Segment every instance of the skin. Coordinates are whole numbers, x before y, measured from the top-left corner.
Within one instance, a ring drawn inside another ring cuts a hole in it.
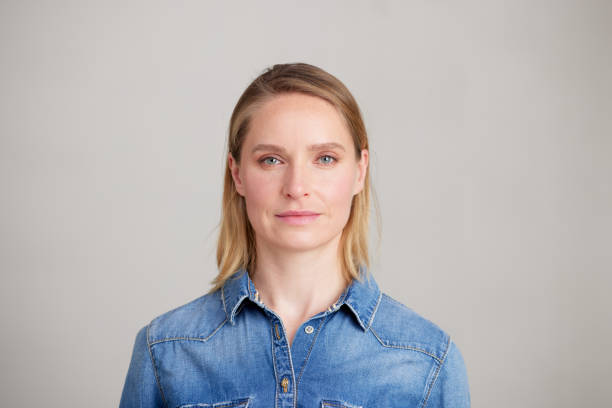
[[[363,189],[368,161],[368,151],[364,148],[357,159],[352,137],[342,117],[332,105],[317,97],[296,93],[278,95],[263,104],[252,117],[250,129],[244,140],[239,165],[230,153],[228,160],[236,190],[245,200],[248,217],[255,233],[257,264],[251,276],[263,303],[280,316],[290,345],[301,324],[336,301],[348,283],[343,277],[339,255],[339,244],[342,231],[349,217],[352,198]],[[313,221],[296,226],[284,221],[278,215],[288,210],[308,210],[319,214]]]

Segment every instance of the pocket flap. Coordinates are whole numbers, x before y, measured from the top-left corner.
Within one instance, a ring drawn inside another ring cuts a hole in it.
[[[250,400],[250,398],[244,398],[228,401],[220,402],[212,404],[196,403],[180,405],[178,408],[248,408]]]
[[[322,400],[321,403],[321,408],[363,408],[360,406],[348,403],[344,401],[332,400]]]

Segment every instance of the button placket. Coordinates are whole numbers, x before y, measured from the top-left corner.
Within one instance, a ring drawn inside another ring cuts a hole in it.
[[[272,329],[273,347],[275,371],[277,382],[276,403],[276,407],[281,408],[293,408],[294,404],[294,376],[293,367],[291,359],[291,352],[284,329],[280,320],[273,312],[269,313],[272,325]]]

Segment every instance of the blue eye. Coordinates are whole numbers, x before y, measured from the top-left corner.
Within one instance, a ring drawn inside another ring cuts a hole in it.
[[[327,165],[332,164],[332,163],[337,160],[333,157],[329,155],[324,155],[320,157],[319,160],[322,164]]]
[[[262,159],[261,158],[260,162],[266,165],[274,165],[279,163],[280,162],[277,158],[273,157],[266,157]]]

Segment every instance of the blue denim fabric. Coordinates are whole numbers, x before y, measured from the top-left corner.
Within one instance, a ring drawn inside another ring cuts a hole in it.
[[[239,270],[220,290],[203,296],[158,317],[138,332],[120,403],[120,408],[143,407],[218,407],[278,408],[285,407],[340,408],[445,407],[462,408],[471,405],[465,366],[459,350],[446,333],[402,304],[381,292],[372,276],[362,282],[353,280],[334,304],[302,324],[290,346],[281,319],[260,301],[253,283],[245,270]]]

